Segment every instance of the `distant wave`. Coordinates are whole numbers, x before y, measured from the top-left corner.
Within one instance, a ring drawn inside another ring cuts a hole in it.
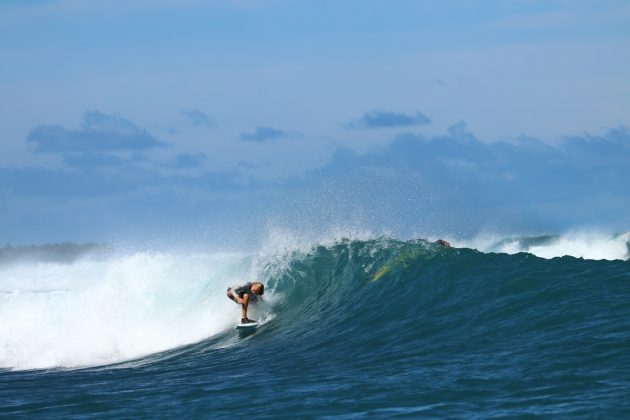
[[[71,263],[84,256],[89,255],[93,258],[97,256],[107,256],[112,250],[111,245],[91,243],[81,244],[64,242],[66,243],[61,243],[38,245],[14,246],[8,244],[0,248],[0,264],[23,261],[40,262],[56,262]]]
[[[630,231],[618,234],[609,234],[598,232],[577,232],[561,235],[552,235],[501,237],[494,235],[483,235],[471,241],[457,242],[457,245],[473,248],[485,252],[492,252],[514,254],[520,252],[527,252],[543,258],[550,258],[568,256],[579,258],[598,260],[628,260],[630,256]]]

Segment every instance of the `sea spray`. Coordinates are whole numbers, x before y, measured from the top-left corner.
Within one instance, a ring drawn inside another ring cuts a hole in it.
[[[53,263],[49,262],[14,264],[0,267],[0,367],[19,369],[90,366],[113,363],[134,358],[202,340],[230,327],[236,316],[228,309],[229,303],[224,295],[226,286],[244,278],[249,268],[250,259],[241,255],[228,254],[198,255],[141,252],[128,255],[115,255],[103,260],[85,259],[71,263]]]

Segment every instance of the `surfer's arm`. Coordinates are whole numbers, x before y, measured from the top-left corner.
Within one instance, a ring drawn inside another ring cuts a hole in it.
[[[237,295],[235,294],[231,288],[230,287],[227,291],[227,297],[239,304],[241,304],[243,303],[243,299],[242,299]]]

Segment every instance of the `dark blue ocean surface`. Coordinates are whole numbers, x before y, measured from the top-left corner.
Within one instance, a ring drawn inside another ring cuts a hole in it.
[[[196,342],[125,361],[90,367],[68,366],[69,354],[58,350],[43,363],[30,348],[35,339],[15,333],[17,313],[22,307],[7,288],[4,293],[3,325],[0,355],[4,365],[0,375],[0,416],[207,416],[304,417],[314,416],[387,417],[397,416],[480,417],[533,415],[567,417],[620,417],[630,415],[630,263],[626,261],[597,261],[568,257],[545,259],[526,253],[496,254],[467,249],[446,248],[421,240],[403,242],[390,239],[364,241],[345,240],[271,258],[259,265],[256,275],[265,282],[271,303],[266,323],[252,334],[237,333],[232,324]],[[94,340],[108,333],[106,329],[78,343],[71,330],[67,333],[72,346],[85,346],[85,353],[96,354]],[[221,297],[226,289],[218,286],[204,291]],[[114,343],[123,354],[124,341]],[[153,299],[154,308],[161,308],[160,299]],[[173,287],[173,300],[182,295]]]

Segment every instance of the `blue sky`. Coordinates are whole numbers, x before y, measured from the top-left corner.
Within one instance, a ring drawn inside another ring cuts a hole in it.
[[[473,235],[481,230],[536,233],[584,227],[628,230],[630,142],[630,6],[626,1],[233,1],[159,0],[153,1],[3,0],[0,9],[0,242],[22,243],[172,235],[175,231],[206,239],[218,233],[228,238],[239,230],[243,241],[275,225],[295,229],[345,225],[403,235]]]

